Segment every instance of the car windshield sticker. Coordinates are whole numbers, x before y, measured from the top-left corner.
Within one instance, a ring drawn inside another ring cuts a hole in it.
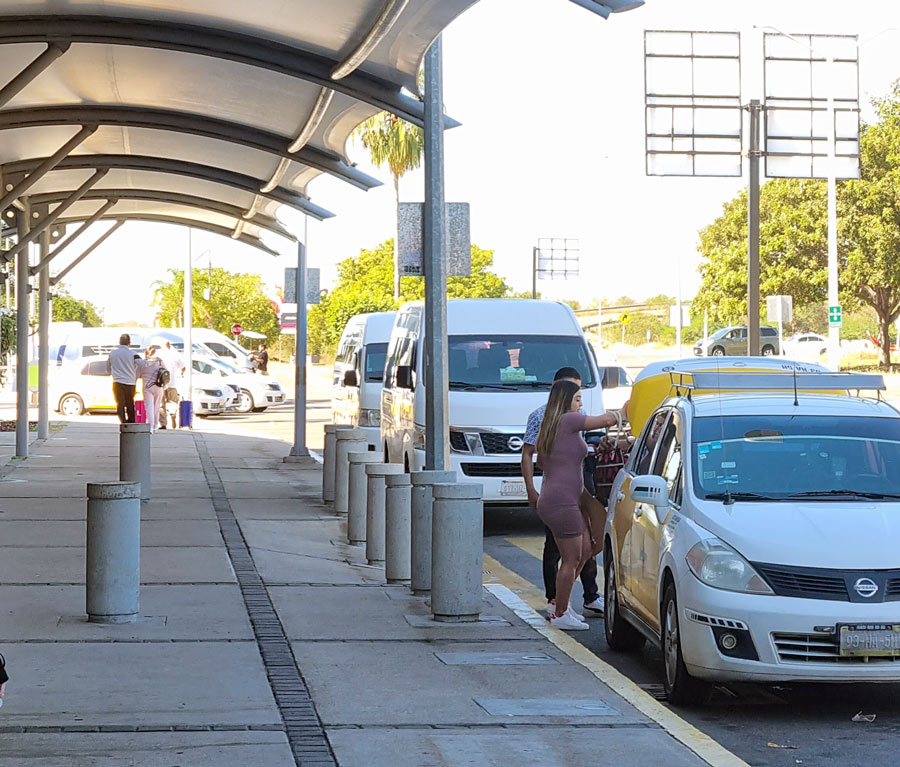
[[[704,470],[703,475],[704,480],[709,479],[713,479],[717,476],[716,475],[715,471],[705,471]]]
[[[698,445],[698,453],[702,455],[703,454],[709,453],[710,449],[710,445],[707,443]]]
[[[718,441],[717,441],[710,443],[711,450],[717,450],[722,449],[722,442]]]
[[[736,468],[736,462],[732,461],[725,461],[721,463],[721,468],[726,469],[733,468],[731,469]]]

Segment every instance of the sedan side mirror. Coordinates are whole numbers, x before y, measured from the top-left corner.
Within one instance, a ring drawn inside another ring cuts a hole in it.
[[[345,370],[343,377],[343,385],[349,387],[358,387],[359,384],[358,379],[357,371],[355,369]]]
[[[412,378],[412,368],[408,365],[401,365],[396,368],[396,383],[398,387],[411,390],[414,388]]]
[[[639,475],[632,479],[629,490],[630,499],[636,503],[648,504],[658,508],[667,507],[669,502],[667,484],[664,478],[657,475]]]

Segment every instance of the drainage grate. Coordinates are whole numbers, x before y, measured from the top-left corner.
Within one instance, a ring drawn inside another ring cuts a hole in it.
[[[194,433],[194,438],[222,536],[238,582],[275,701],[283,721],[285,730],[297,766],[312,764],[335,767],[336,761],[305,682],[298,668],[287,637],[264,584],[258,572],[229,502],[222,482],[202,435]]]
[[[667,701],[664,685],[656,683],[650,683],[646,684],[640,684],[639,687],[645,692],[658,701]]]

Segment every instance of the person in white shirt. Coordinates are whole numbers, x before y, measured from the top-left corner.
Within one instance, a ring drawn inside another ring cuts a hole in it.
[[[120,346],[110,352],[107,364],[108,370],[112,377],[113,383],[113,393],[116,404],[117,414],[121,423],[135,423],[134,397],[137,378],[141,360],[139,356],[129,347],[131,340],[129,334],[122,334],[119,340]]]
[[[163,387],[157,384],[157,380],[160,369],[166,368],[161,359],[155,355],[156,347],[151,345],[147,347],[146,358],[140,366],[139,371],[143,381],[143,396],[145,404],[147,420],[151,433],[155,433],[159,430],[160,410],[163,394]]]

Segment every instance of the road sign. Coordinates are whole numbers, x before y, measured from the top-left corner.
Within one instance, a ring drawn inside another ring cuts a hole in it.
[[[307,304],[319,304],[321,291],[320,286],[320,268],[307,267]],[[296,304],[296,267],[286,267],[284,271],[284,285],[283,302],[286,304]]]
[[[842,306],[829,306],[829,327],[842,327]]]
[[[239,323],[234,323],[231,328],[232,335],[239,336],[243,333],[243,326]]]
[[[420,203],[400,203],[398,211],[399,263],[401,276],[424,276],[423,242],[423,213],[424,205]],[[445,203],[446,209],[447,233],[446,254],[447,276],[471,276],[471,258],[470,213],[468,203]]]
[[[619,322],[623,325],[627,325],[630,320],[630,315],[626,312],[619,315]]]

